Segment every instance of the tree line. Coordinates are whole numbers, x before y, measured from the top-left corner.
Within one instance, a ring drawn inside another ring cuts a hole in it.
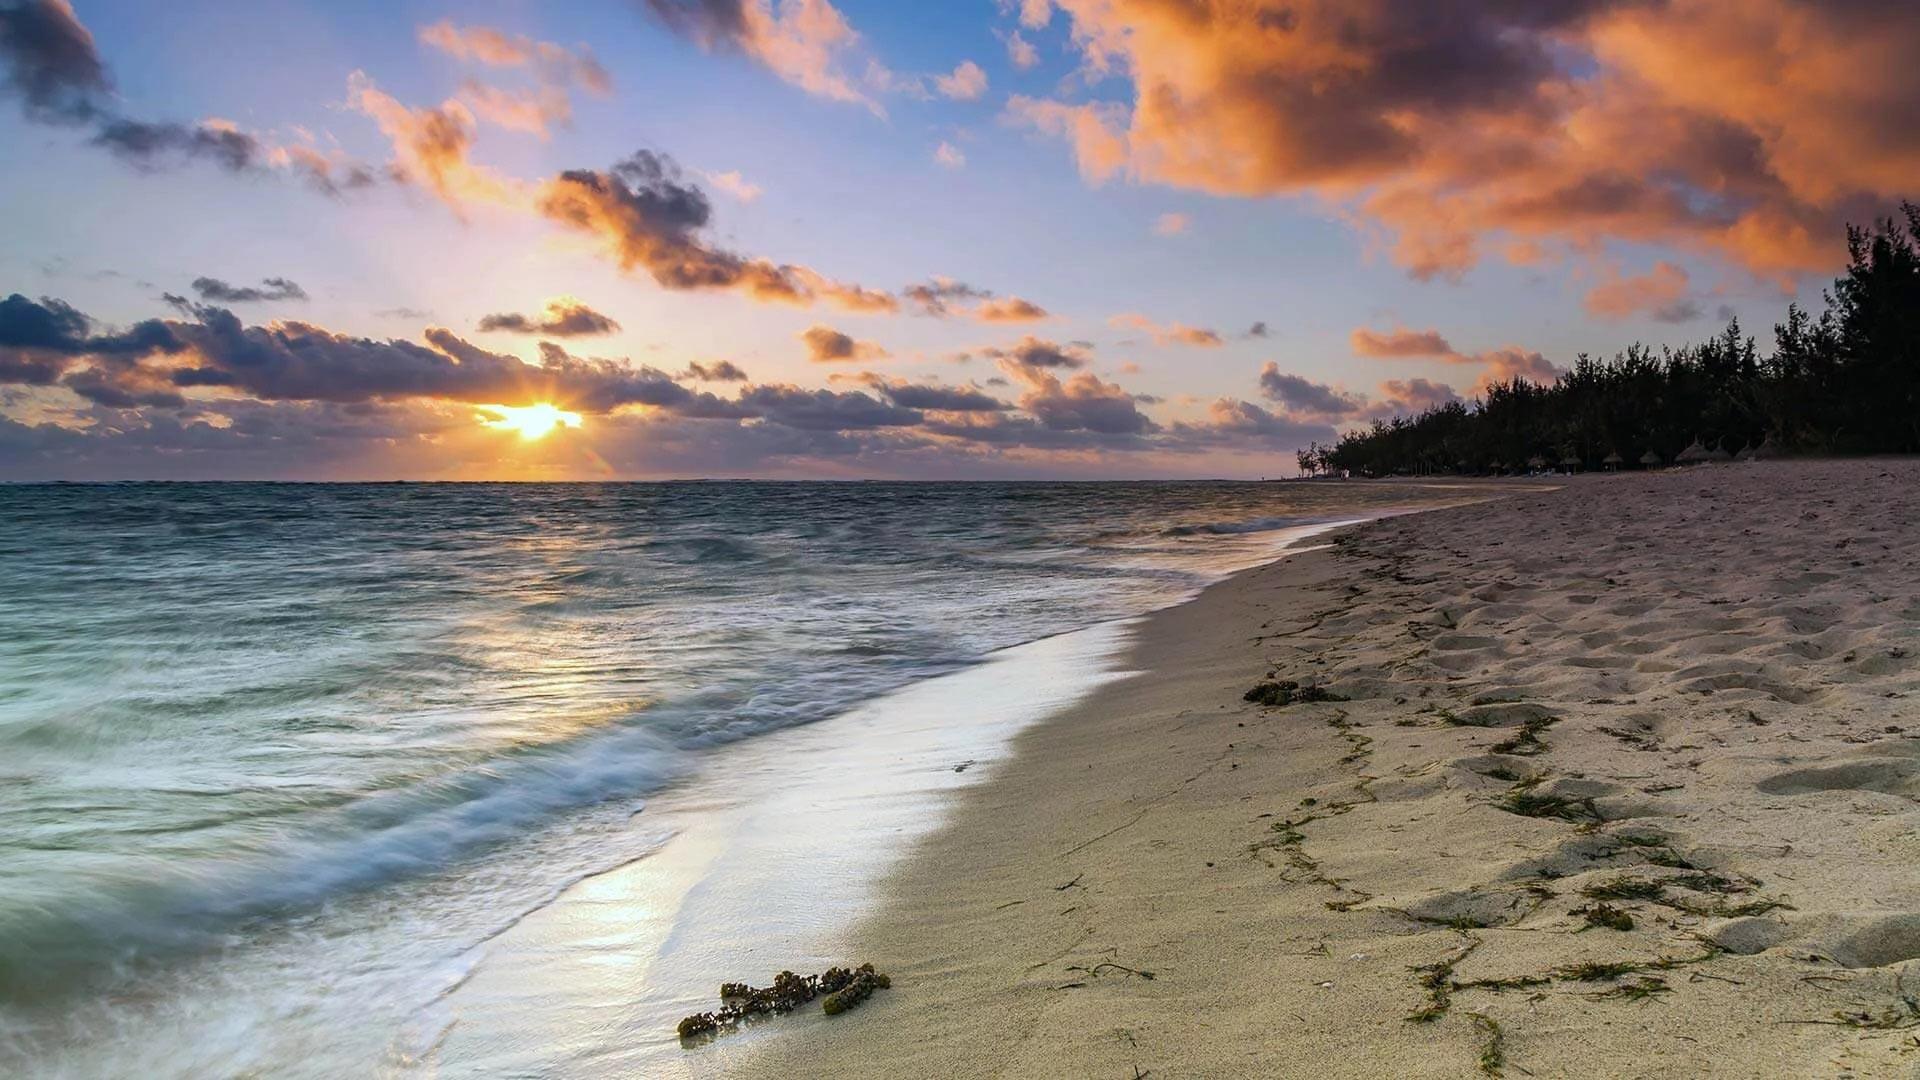
[[[1823,295],[1823,310],[1817,318],[1793,303],[1775,329],[1772,353],[1764,358],[1734,318],[1721,334],[1703,343],[1656,351],[1637,344],[1605,361],[1581,354],[1571,368],[1549,385],[1518,378],[1492,385],[1473,403],[1454,402],[1345,433],[1331,446],[1314,445],[1297,453],[1303,472],[1363,475],[1512,472],[1544,468],[1601,469],[1775,453],[1920,453],[1920,206],[1902,204],[1903,218],[1847,228],[1849,266]]]

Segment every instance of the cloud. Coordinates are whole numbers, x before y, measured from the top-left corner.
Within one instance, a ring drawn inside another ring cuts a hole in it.
[[[1319,441],[1332,441],[1337,435],[1336,429],[1328,423],[1294,418],[1268,411],[1255,404],[1224,396],[1212,402],[1204,422],[1179,422],[1174,425],[1173,434],[1182,441],[1198,446],[1244,445],[1251,444],[1274,450],[1291,450]]]
[[[1020,0],[1018,7],[1021,26],[1031,29],[1043,29],[1050,23],[1053,11],[1053,4],[1048,0]]]
[[[965,166],[966,160],[964,153],[950,142],[943,141],[938,144],[934,154],[934,159],[938,164],[951,169],[957,169]]]
[[[1039,56],[1035,47],[1016,30],[1006,34],[1005,43],[1009,60],[1017,70],[1029,70],[1039,63]]]
[[[1109,324],[1118,328],[1130,329],[1149,334],[1158,345],[1174,344],[1199,347],[1218,347],[1225,343],[1220,334],[1212,329],[1193,327],[1178,323],[1163,326],[1138,313],[1125,313],[1111,317]]]
[[[715,187],[743,203],[750,203],[758,199],[763,192],[761,187],[744,179],[739,171],[730,170],[724,172],[703,174]]]
[[[889,354],[876,343],[857,341],[849,335],[826,326],[816,324],[798,335],[807,347],[809,361],[820,363],[865,361],[886,358]]]
[[[878,114],[881,108],[842,71],[841,64],[860,39],[842,13],[827,0],[782,0],[777,10],[771,0],[644,0],[646,6],[666,27],[694,41],[704,49],[735,51],[756,61],[782,79],[818,97],[864,105]]]
[[[559,87],[577,84],[595,95],[606,96],[613,91],[612,78],[586,45],[570,48],[481,25],[460,27],[445,19],[418,29],[419,40],[457,59],[497,67],[533,69],[544,83]]]
[[[1351,335],[1351,346],[1355,355],[1378,358],[1445,357],[1454,354],[1453,348],[1437,330],[1416,331],[1400,328],[1382,333],[1365,328],[1356,328]]]
[[[950,75],[935,76],[934,84],[940,94],[952,100],[978,100],[988,88],[988,79],[983,69],[973,61],[967,60],[959,64]]]
[[[1011,296],[984,300],[972,310],[973,317],[982,322],[993,323],[1016,323],[1046,320],[1050,316],[1046,310],[1023,298]]]
[[[120,118],[102,120],[91,141],[132,165],[141,168],[154,168],[170,159],[206,161],[232,172],[244,172],[261,167],[266,153],[257,138],[226,123],[206,122],[190,125],[171,122],[146,122]]]
[[[1263,395],[1286,408],[1290,414],[1307,416],[1320,420],[1332,420],[1351,417],[1366,410],[1365,398],[1358,397],[1324,384],[1315,383],[1301,376],[1280,371],[1276,363],[1269,361],[1261,368],[1259,382]]]
[[[480,347],[443,328],[429,328],[414,340],[363,337],[293,320],[249,326],[222,307],[178,301],[186,316],[106,329],[61,300],[0,300],[0,474],[21,478],[340,476],[498,475],[500,441],[479,422],[481,406],[550,402],[590,418],[580,429],[516,453],[513,468],[543,467],[591,448],[589,475],[748,473],[784,461],[813,476],[857,460],[863,472],[908,475],[1058,474],[1065,469],[1111,469],[1116,454],[1145,455],[1133,469],[1213,470],[1213,464],[1176,466],[1188,455],[1239,451],[1264,453],[1322,428],[1252,407],[1218,408],[1208,423],[1162,426],[1140,410],[1151,398],[1084,371],[1086,346],[1024,339],[1012,348],[991,350],[1007,377],[958,387],[860,372],[858,391],[747,383],[745,373],[725,361],[693,365],[677,376],[625,360],[578,356],[552,341],[540,342],[538,363]],[[687,381],[744,383],[732,398],[683,385]],[[988,385],[1019,385],[1018,401],[1003,400]],[[22,399],[36,402],[33,422],[16,412]],[[6,388],[30,389],[30,397],[6,397]]]
[[[1832,242],[1845,220],[1862,220],[1910,191],[1920,160],[1910,123],[1920,105],[1920,9],[1904,0],[1685,0],[1566,0],[1538,5],[1497,0],[1367,0],[1261,0],[1195,7],[1158,0],[1062,0],[1088,77],[1124,79],[1125,100],[1093,104],[1013,98],[1007,116],[1071,142],[1083,173],[1096,182],[1122,173],[1136,181],[1236,196],[1311,196],[1325,201],[1380,238],[1394,259],[1418,277],[1457,276],[1479,262],[1484,251],[1537,252],[1541,243],[1579,252],[1610,241],[1668,244],[1711,253],[1763,275],[1826,271],[1836,263]]]
[[[93,120],[100,112],[100,102],[111,93],[111,85],[90,34],[64,0],[11,0],[0,7],[0,63],[4,63],[4,92],[18,99],[28,118],[42,123],[83,123]]]
[[[1461,400],[1451,386],[1421,378],[1404,380],[1388,380],[1381,383],[1379,389],[1386,407],[1395,414],[1406,415],[1418,414],[1433,408],[1457,402]]]
[[[471,108],[452,98],[433,108],[410,108],[379,89],[364,72],[356,71],[349,76],[347,106],[370,117],[391,142],[394,152],[393,172],[400,178],[427,187],[458,214],[468,205],[475,202],[508,207],[523,207],[528,197],[523,184],[469,160],[477,121]]]
[[[1482,372],[1473,392],[1480,395],[1492,384],[1520,378],[1539,383],[1552,382],[1561,371],[1539,353],[1514,345],[1476,353],[1464,353],[1454,349],[1437,330],[1416,331],[1400,328],[1384,333],[1358,327],[1350,337],[1355,355],[1386,360],[1435,360],[1449,364],[1481,366]]]
[[[1480,364],[1484,369],[1474,389],[1475,394],[1483,393],[1493,384],[1520,379],[1543,384],[1553,382],[1561,373],[1560,369],[1537,352],[1514,346],[1506,347],[1459,358],[1454,362]]]
[[[1176,212],[1162,213],[1156,220],[1153,227],[1153,232],[1160,236],[1175,236],[1185,233],[1189,228],[1191,220],[1188,214]]]
[[[923,416],[918,410],[881,402],[864,393],[809,390],[787,385],[761,385],[746,388],[740,395],[740,402],[757,416],[790,427],[806,430],[865,430],[890,427],[912,427],[921,423]]]
[[[917,383],[898,378],[891,378],[870,372],[865,372],[853,378],[878,392],[894,404],[906,408],[929,411],[970,413],[1001,412],[1011,409],[1012,405],[993,396],[976,387],[954,387],[929,383]]]
[[[231,285],[217,278],[200,277],[193,280],[191,287],[202,300],[219,303],[241,303],[309,299],[308,294],[297,283],[282,277],[264,278],[258,287]]]
[[[699,381],[720,382],[747,382],[749,378],[746,372],[731,362],[723,359],[706,363],[695,361],[689,363],[684,377]]]
[[[980,350],[983,355],[999,362],[1009,373],[1082,368],[1092,359],[1086,348],[1078,343],[1061,344],[1027,335],[1010,347],[990,347]]]
[[[1614,266],[1603,267],[1601,280],[1585,295],[1584,306],[1589,314],[1606,319],[1625,319],[1645,311],[1656,321],[1676,323],[1694,320],[1702,314],[1701,306],[1689,296],[1690,279],[1686,269],[1662,259],[1645,274],[1622,277]]]
[[[842,286],[803,268],[743,257],[711,246],[700,235],[711,221],[712,207],[703,190],[685,181],[677,165],[667,155],[641,150],[605,171],[571,169],[542,185],[535,199],[539,214],[562,226],[596,238],[623,270],[643,270],[663,287],[676,290],[736,290],[758,300],[804,305],[823,295],[845,306],[883,305],[891,299],[855,286]]]
[[[27,119],[39,123],[92,128],[89,142],[142,171],[189,161],[205,162],[238,174],[280,169],[300,176],[329,196],[373,183],[372,172],[338,152],[325,153],[305,144],[276,145],[223,119],[211,118],[192,123],[142,120],[122,115],[112,105],[112,83],[89,34],[65,0],[7,0],[0,4],[0,97],[17,97]]]
[[[529,69],[539,82],[534,88],[502,88],[467,79],[461,83],[460,99],[477,117],[505,128],[546,137],[553,126],[569,126],[573,112],[569,91],[575,84],[600,97],[612,93],[612,78],[584,44],[573,49],[484,26],[456,26],[448,19],[419,28],[418,40],[457,59],[496,68]]]
[[[485,315],[479,320],[478,329],[482,332],[502,331],[523,334],[537,334],[561,337],[603,335],[619,332],[621,326],[613,319],[594,310],[573,297],[560,297],[549,300],[540,316],[532,317],[517,313],[496,313]]]
[[[1012,323],[1041,321],[1051,317],[1046,310],[1033,302],[1016,296],[998,297],[991,291],[947,278],[936,277],[925,283],[910,285],[900,291],[902,300],[919,314],[940,318],[958,314],[987,323]]]
[[[1135,397],[1116,384],[1105,382],[1089,372],[1077,372],[1063,381],[1047,371],[1015,361],[1002,360],[1002,369],[1028,384],[1029,390],[1019,400],[1020,407],[1049,429],[1060,431],[1086,431],[1104,435],[1143,435],[1159,430],[1158,425],[1138,410]]]

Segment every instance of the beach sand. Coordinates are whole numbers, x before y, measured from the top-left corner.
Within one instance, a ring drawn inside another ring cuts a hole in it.
[[[1143,623],[1127,677],[1019,736],[1014,755],[956,798],[946,822],[882,884],[884,903],[855,933],[855,956],[891,973],[894,987],[842,1017],[792,1016],[730,1075],[1103,1077],[1284,1076],[1914,1076],[1920,1071],[1920,535],[1920,462],[1867,460],[1730,465],[1667,473],[1571,478],[1561,489],[1374,522],[1220,585]],[[1270,676],[1325,688],[1351,700],[1261,707],[1241,695]],[[1598,903],[1631,919],[1631,930],[1589,925]]]

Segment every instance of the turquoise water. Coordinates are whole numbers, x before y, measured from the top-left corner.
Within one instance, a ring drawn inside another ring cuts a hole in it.
[[[663,838],[643,827],[591,832],[608,821],[645,823],[644,800],[746,739],[835,716],[889,691],[977,664],[999,649],[1167,605],[1231,570],[1268,558],[1278,529],[1387,511],[1437,496],[1407,488],[1303,484],[830,484],[682,483],[597,485],[64,485],[0,487],[0,1062],[28,1066],[91,1034],[73,1027],[80,1015],[134,1036],[192,969],[207,1024],[223,1023],[220,972],[304,936],[352,941],[370,921],[421,920],[417,932],[385,950],[380,994],[366,998],[368,1017],[392,1010],[407,972],[436,972],[439,955],[583,876],[641,857]],[[346,1016],[355,1008],[351,973],[290,971],[287,979],[338,978]]]

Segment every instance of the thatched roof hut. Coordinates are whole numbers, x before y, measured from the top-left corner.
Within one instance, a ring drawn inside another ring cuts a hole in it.
[[[1759,447],[1753,450],[1751,456],[1753,460],[1776,459],[1785,456],[1785,451],[1775,440],[1773,434],[1769,432]]]
[[[1546,468],[1547,463],[1544,457],[1536,454],[1530,457],[1527,462],[1527,465],[1530,470],[1538,471]]]
[[[1626,462],[1617,450],[1611,452],[1603,459],[1602,463],[1605,468],[1610,471],[1615,470]]]
[[[1657,467],[1663,463],[1661,456],[1654,451],[1650,449],[1639,458],[1639,464],[1646,467]]]
[[[1697,438],[1675,457],[1675,463],[1679,465],[1691,465],[1703,463],[1713,460],[1711,453],[1704,447],[1700,440]]]
[[[1577,471],[1582,467],[1583,463],[1580,458],[1572,454],[1566,454],[1559,460],[1558,465],[1569,473]]]

